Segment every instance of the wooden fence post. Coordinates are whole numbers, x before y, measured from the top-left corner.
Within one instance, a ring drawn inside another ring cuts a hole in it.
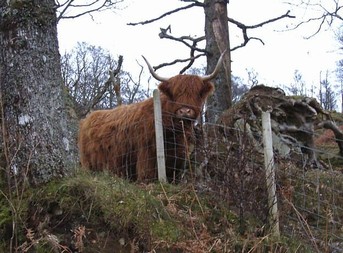
[[[154,111],[155,126],[156,146],[157,165],[158,169],[158,180],[161,182],[167,182],[166,175],[165,159],[164,144],[163,132],[162,119],[162,111],[161,107],[160,94],[158,89],[153,90]]]
[[[277,204],[276,187],[275,180],[275,170],[273,154],[272,137],[271,125],[270,116],[270,112],[262,112],[262,121],[263,137],[264,153],[264,157],[266,176],[268,195],[269,220],[269,224],[271,228],[271,232],[274,237],[278,239],[280,238],[279,223],[278,211]]]

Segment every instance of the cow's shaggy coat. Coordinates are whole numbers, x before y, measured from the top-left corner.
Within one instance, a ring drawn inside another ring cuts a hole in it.
[[[79,139],[80,158],[82,166],[97,171],[107,169],[118,176],[140,181],[152,180],[157,178],[155,133],[153,100],[150,98],[145,101],[129,105],[121,105],[114,109],[94,111],[80,122]],[[208,95],[213,91],[214,87],[211,82],[195,75],[178,75],[168,79],[160,79],[164,81],[158,87],[161,92],[162,118],[163,124],[167,171],[167,176],[170,182],[175,177],[178,169],[182,169],[184,158],[187,154],[187,142],[191,140],[194,121],[199,117],[202,107]]]

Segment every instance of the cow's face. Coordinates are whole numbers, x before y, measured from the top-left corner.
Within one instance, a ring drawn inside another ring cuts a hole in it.
[[[214,89],[214,87],[212,83],[208,81],[203,81],[200,77],[192,75],[178,75],[171,78],[167,81],[162,82],[159,86],[159,90],[168,97],[168,108],[164,109],[180,118],[184,118],[195,119],[199,117],[201,109],[208,95],[212,93]]]

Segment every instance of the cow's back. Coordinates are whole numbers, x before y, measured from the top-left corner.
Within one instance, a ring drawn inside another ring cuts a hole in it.
[[[84,119],[80,121],[79,140],[80,159],[82,167],[97,171],[106,169],[111,171],[118,176],[125,177],[134,178],[136,174],[135,168],[137,161],[137,152],[150,142],[154,140],[153,115],[153,102],[149,99],[140,103],[129,105],[123,105],[111,110],[100,110],[92,112]]]

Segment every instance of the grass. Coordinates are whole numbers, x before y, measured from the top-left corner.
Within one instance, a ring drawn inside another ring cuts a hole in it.
[[[140,252],[144,251],[171,252],[311,252],[311,247],[304,240],[292,238],[292,233],[284,233],[280,240],[275,241],[267,231],[259,232],[256,228],[263,227],[263,222],[256,220],[253,214],[245,217],[245,224],[250,227],[244,233],[240,233],[240,226],[239,217],[228,203],[207,191],[197,190],[192,184],[182,184],[178,185],[154,183],[146,185],[132,183],[105,173],[95,174],[84,172],[78,172],[75,176],[51,182],[38,188],[28,190],[23,195],[16,217],[11,216],[12,212],[4,197],[0,197],[0,232],[15,236],[12,251],[9,251],[9,238],[1,237],[0,251],[7,252],[69,252],[76,251],[85,253],[90,252]],[[11,232],[13,222],[16,224],[16,233]]]

